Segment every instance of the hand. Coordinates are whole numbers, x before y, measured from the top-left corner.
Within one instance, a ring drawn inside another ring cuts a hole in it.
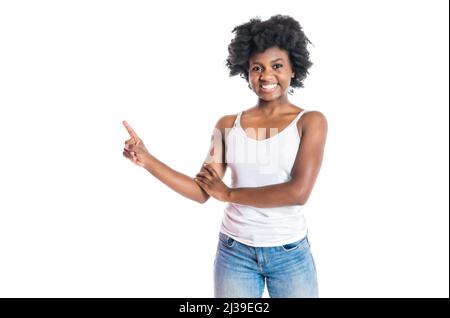
[[[143,142],[137,135],[128,123],[124,119],[123,124],[127,130],[131,138],[125,141],[125,147],[123,152],[123,156],[129,159],[134,163],[139,166],[144,167],[146,163],[146,161],[150,155]]]
[[[229,197],[231,189],[225,185],[222,180],[214,169],[211,165],[205,163],[202,168],[200,172],[198,173],[194,179],[199,186],[206,192],[211,196],[215,198],[220,201],[228,202]]]

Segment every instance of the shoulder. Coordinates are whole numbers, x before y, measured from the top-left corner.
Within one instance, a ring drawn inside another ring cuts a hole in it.
[[[307,111],[300,119],[297,123],[297,126],[299,130],[303,133],[309,130],[313,130],[317,131],[318,130],[326,132],[328,127],[328,124],[327,119],[325,115],[319,111]]]
[[[219,119],[216,124],[216,128],[221,129],[230,128],[233,126],[234,122],[236,119],[238,114],[234,114],[230,115],[226,115],[220,118]]]
[[[308,111],[301,117],[303,118],[305,123],[311,123],[326,124],[327,122],[326,116],[321,112],[319,111]]]
[[[231,115],[226,115],[220,118],[219,119],[216,124],[215,127],[215,129],[219,130],[223,137],[224,136],[225,136],[227,129],[231,129],[233,126],[238,114],[233,114]]]
[[[226,115],[222,117],[218,120],[216,124],[216,128],[224,128],[222,129],[228,128],[232,128],[237,117],[239,113],[235,113],[237,114]],[[242,111],[242,117],[253,116],[255,112],[256,109],[257,111],[257,106],[252,106]]]

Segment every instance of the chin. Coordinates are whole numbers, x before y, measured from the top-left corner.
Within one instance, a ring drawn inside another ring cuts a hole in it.
[[[276,100],[282,97],[282,95],[269,96],[263,95],[265,94],[261,94],[257,96],[262,100],[267,101],[267,102]]]

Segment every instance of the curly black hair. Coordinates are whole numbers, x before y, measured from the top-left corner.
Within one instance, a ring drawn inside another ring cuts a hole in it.
[[[276,46],[288,52],[292,68],[294,72],[294,77],[291,81],[289,94],[293,93],[293,88],[299,88],[303,87],[303,81],[309,73],[308,70],[313,64],[309,59],[309,53],[307,49],[307,43],[312,44],[303,31],[298,21],[291,17],[286,15],[275,15],[263,22],[259,17],[253,18],[248,22],[235,27],[232,32],[236,33],[228,47],[229,56],[226,61],[226,65],[230,71],[228,75],[232,76],[239,75],[248,82],[249,68],[248,62],[251,55],[256,52],[262,52],[271,47]]]

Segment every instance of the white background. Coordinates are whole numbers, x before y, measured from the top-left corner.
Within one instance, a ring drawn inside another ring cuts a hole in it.
[[[448,142],[448,1],[255,1],[0,1],[0,196],[0,297],[213,297],[213,261],[224,204],[212,199],[202,206],[179,195],[122,156],[123,142],[129,137],[121,122],[126,118],[155,156],[178,171],[194,177],[206,155],[213,127],[220,116],[239,112],[255,104],[256,100],[243,78],[230,78],[224,65],[233,27],[259,15],[263,20],[278,12],[298,19],[314,46],[310,46],[312,67],[304,89],[297,90],[291,101],[300,107],[322,111],[328,119],[329,131],[322,169],[306,209],[311,243],[317,266],[321,297],[449,297]]]

